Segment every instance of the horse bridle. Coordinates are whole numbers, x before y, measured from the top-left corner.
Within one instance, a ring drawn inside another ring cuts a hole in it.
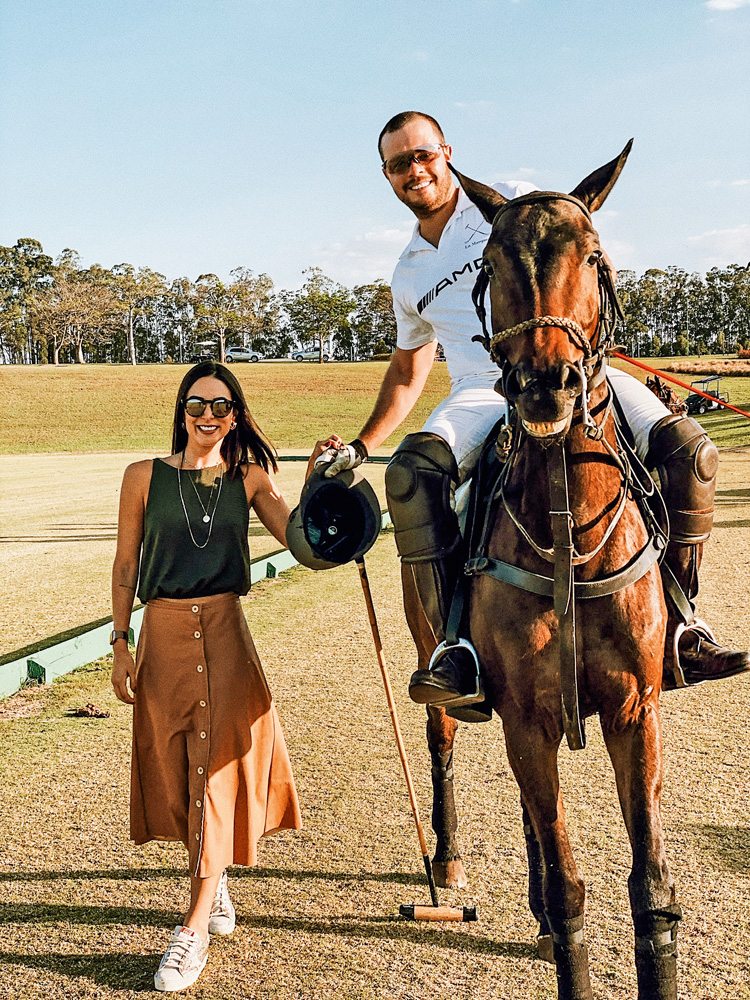
[[[624,320],[624,315],[614,284],[611,268],[603,256],[597,260],[597,272],[599,296],[599,312],[596,330],[591,341],[577,322],[567,317],[543,316],[534,317],[490,335],[487,326],[487,312],[484,299],[492,278],[484,265],[479,272],[472,291],[472,300],[482,328],[482,334],[474,336],[471,340],[481,342],[495,364],[502,365],[504,360],[499,347],[503,342],[526,331],[537,328],[552,327],[564,330],[572,341],[584,354],[583,367],[589,387],[592,387],[592,381],[601,370],[604,358],[615,346],[615,332],[619,323]],[[513,207],[550,201],[566,201],[575,205],[591,224],[592,218],[589,209],[582,201],[573,195],[553,192],[533,192],[508,201],[500,207],[493,221],[493,229],[499,217]]]

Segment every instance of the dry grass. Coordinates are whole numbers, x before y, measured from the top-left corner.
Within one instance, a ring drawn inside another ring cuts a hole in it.
[[[695,375],[712,375],[745,376],[750,375],[750,361],[723,359],[715,359],[707,357],[697,361],[683,362],[672,362],[664,368],[665,371]]]
[[[427,900],[418,851],[355,570],[347,567],[316,574],[301,569],[256,589],[244,603],[287,735],[303,807],[305,830],[264,840],[258,868],[229,874],[240,920],[233,939],[213,942],[207,972],[188,995],[198,998],[452,1000],[554,997],[555,971],[533,959],[533,925],[525,904],[525,858],[517,798],[498,724],[461,727],[455,755],[462,848],[471,883],[464,893],[442,892],[446,902],[479,904],[479,923],[442,927],[398,921],[399,903]],[[185,902],[184,851],[173,844],[136,848],[126,840],[130,712],[109,694],[105,662],[23,696],[38,714],[0,723],[0,773],[6,801],[1,827],[0,998],[133,998],[150,988],[152,972]],[[666,696],[663,703],[666,770],[664,809],[669,859],[685,914],[680,936],[681,996],[697,1000],[748,1000],[750,975],[750,798],[750,675]],[[588,888],[588,925],[595,996],[604,1000],[635,997],[626,883],[629,854],[609,765],[595,720],[589,720],[587,751],[559,757],[572,841]],[[750,644],[746,602],[750,576],[747,530],[750,525],[750,454],[723,454],[717,523],[703,571],[702,610],[726,641]],[[414,657],[400,607],[398,571],[391,538],[385,537],[367,558],[375,601],[425,822],[429,817],[429,763],[424,742],[424,714],[404,696]],[[66,712],[93,700],[114,713],[106,720],[72,719]]]
[[[2,375],[6,406],[0,432],[0,454],[67,452],[144,451],[161,454],[169,446],[175,398],[181,379],[190,366],[170,365],[94,365],[53,367],[53,366],[3,366]],[[290,363],[235,364],[232,369],[239,378],[254,416],[278,447],[302,449],[309,453],[318,437],[335,430],[347,439],[356,435],[372,408],[386,367],[381,363],[294,364]],[[402,435],[419,428],[436,403],[447,394],[449,383],[445,364],[434,364],[423,396],[401,430],[385,443],[394,447]]]

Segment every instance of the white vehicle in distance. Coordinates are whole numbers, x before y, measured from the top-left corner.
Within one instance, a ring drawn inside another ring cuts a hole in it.
[[[320,351],[319,347],[308,348],[292,352],[291,356],[294,361],[320,361]],[[330,355],[328,350],[324,348],[322,357],[324,362],[330,361]]]
[[[259,352],[242,346],[234,346],[226,349],[225,358],[225,363],[242,362],[257,362],[262,359],[263,355]]]

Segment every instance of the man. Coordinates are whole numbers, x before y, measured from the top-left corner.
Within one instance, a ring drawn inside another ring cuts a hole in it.
[[[432,413],[420,433],[408,435],[396,451],[385,476],[388,501],[407,585],[414,586],[437,644],[444,639],[447,616],[463,558],[461,539],[451,500],[454,488],[471,473],[487,435],[506,410],[505,400],[493,389],[500,373],[482,346],[471,338],[482,331],[470,295],[491,228],[461,189],[456,187],[448,166],[453,152],[435,118],[419,112],[403,112],[388,121],[378,141],[383,173],[398,198],[417,216],[415,230],[396,267],[392,283],[398,342],[373,410],[357,438],[347,446],[332,437],[326,459],[333,459],[326,476],[357,466],[401,424],[421,395],[439,343],[443,346],[451,380],[451,393]],[[689,599],[697,593],[697,568],[711,527],[717,451],[695,420],[675,416],[638,380],[620,370],[608,369],[608,378],[631,429],[640,459],[658,468],[673,529],[666,560]],[[429,671],[415,671],[410,682],[410,694],[414,701],[440,704],[452,711],[482,700],[470,646],[445,646]],[[683,631],[679,645],[681,674],[689,683],[728,676],[750,668],[749,654],[722,648],[700,626]],[[494,188],[512,199],[535,189],[529,184],[501,183]],[[456,716],[479,721],[490,713],[480,711]]]

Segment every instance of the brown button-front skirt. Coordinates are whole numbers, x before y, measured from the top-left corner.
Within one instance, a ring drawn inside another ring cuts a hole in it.
[[[153,839],[182,841],[188,847],[190,872],[200,877],[216,875],[230,864],[255,865],[258,838],[279,829],[300,829],[302,821],[290,762],[280,722],[236,593],[202,598],[149,600],[138,645],[131,784],[131,837],[138,845]]]

